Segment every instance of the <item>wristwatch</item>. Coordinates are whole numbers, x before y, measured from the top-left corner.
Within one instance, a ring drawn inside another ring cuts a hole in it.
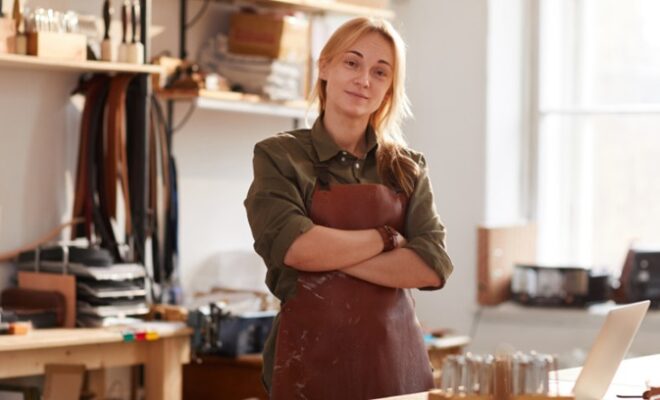
[[[384,245],[383,252],[391,251],[397,247],[398,241],[397,235],[397,231],[388,225],[384,225],[376,228],[380,234],[383,240]]]

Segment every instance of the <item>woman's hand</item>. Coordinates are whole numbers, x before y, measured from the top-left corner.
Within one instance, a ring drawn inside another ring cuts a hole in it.
[[[405,245],[407,244],[407,240],[406,239],[400,232],[396,231],[396,244],[395,249],[401,248],[406,246]]]
[[[405,247],[406,239],[401,235],[400,247],[388,252],[384,252],[363,262],[341,270],[346,274],[371,283],[387,287],[404,288],[441,287],[442,282],[438,274],[421,259],[415,251]]]
[[[376,229],[354,230],[342,230],[316,225],[305,233],[297,237],[286,252],[283,262],[288,266],[298,270],[316,272],[336,270],[360,263],[380,254],[384,248],[384,244],[380,234]],[[405,244],[405,238],[400,242]]]
[[[409,241],[399,232],[391,228],[395,233],[395,248],[390,251],[384,252],[360,263],[341,270],[346,274],[381,286],[404,288],[437,287],[441,286],[442,282],[436,273],[412,250],[405,247]]]

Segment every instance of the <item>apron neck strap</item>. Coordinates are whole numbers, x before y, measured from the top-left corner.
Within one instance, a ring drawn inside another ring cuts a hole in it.
[[[329,166],[327,161],[321,161],[318,153],[312,142],[312,149],[314,164],[314,169],[320,189],[325,190],[329,190],[330,180]]]
[[[329,190],[330,178],[329,167],[327,163],[317,162],[314,166],[315,173],[320,187],[323,190]]]

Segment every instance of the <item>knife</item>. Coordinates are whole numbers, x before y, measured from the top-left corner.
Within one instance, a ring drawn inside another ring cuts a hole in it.
[[[128,1],[124,1],[122,5],[122,43],[125,44],[127,43],[127,39],[128,23],[128,15],[130,11]]]
[[[104,0],[103,7],[103,18],[105,26],[104,36],[104,40],[108,40],[110,39],[109,34],[110,27],[113,10],[110,3],[110,0]]]
[[[139,1],[133,1],[132,6],[131,15],[132,19],[131,23],[132,25],[132,44],[138,43],[139,32],[138,34],[140,20],[140,8]]]
[[[15,27],[15,32],[18,33],[22,18],[22,16],[20,6],[20,1],[18,0],[14,0],[13,8],[12,13],[12,18],[14,19]],[[0,3],[0,11],[2,5]]]

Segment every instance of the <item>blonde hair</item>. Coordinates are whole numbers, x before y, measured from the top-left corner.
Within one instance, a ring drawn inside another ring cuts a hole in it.
[[[412,116],[409,100],[405,91],[405,44],[402,38],[389,22],[385,20],[366,17],[358,17],[348,21],[338,28],[329,39],[320,53],[319,66],[329,63],[337,56],[343,53],[358,40],[369,33],[378,33],[390,43],[394,51],[393,74],[392,84],[380,106],[370,117],[370,124],[376,134],[378,145],[377,156],[378,172],[384,182],[403,191],[408,195],[412,193],[419,170],[418,166],[403,150],[406,145],[401,129],[401,125],[404,119]],[[319,112],[321,116],[325,110],[326,102],[326,81],[318,78],[315,84],[312,94],[312,100],[318,100]]]

